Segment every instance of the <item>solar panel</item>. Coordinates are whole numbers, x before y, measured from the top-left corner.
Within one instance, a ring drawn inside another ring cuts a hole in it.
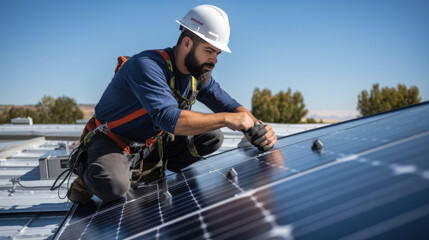
[[[168,174],[166,182],[143,187],[129,192],[122,200],[107,204],[96,200],[74,207],[69,217],[56,237],[60,239],[78,238],[89,239],[299,239],[327,239],[408,238],[429,238],[429,161],[427,152],[429,144],[429,102],[420,104],[398,110],[337,124],[279,139],[276,148],[266,153],[259,153],[255,148],[237,149],[213,156],[197,163],[182,172]],[[319,151],[310,149],[316,138],[325,146]],[[167,190],[172,197],[168,198]]]

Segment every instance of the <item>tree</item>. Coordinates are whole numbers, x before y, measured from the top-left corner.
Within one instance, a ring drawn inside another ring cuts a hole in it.
[[[9,123],[11,123],[11,120],[14,118],[23,117],[21,118],[31,117],[33,120],[33,122],[35,118],[36,120],[38,116],[37,112],[29,108],[25,107],[20,107],[12,106],[11,108],[3,112],[3,113],[0,117],[0,124]]]
[[[257,118],[261,120],[266,122],[281,123],[299,123],[301,120],[308,112],[305,108],[304,100],[300,92],[291,93],[293,91],[289,88],[287,92],[281,91],[276,95],[272,96],[270,89],[264,89],[260,92],[259,88],[255,88],[252,98],[252,114]]]
[[[405,85],[399,83],[396,90],[394,87],[383,87],[380,92],[379,84],[374,84],[370,92],[363,90],[358,96],[358,103],[357,110],[359,110],[361,116],[365,116],[373,114],[380,112],[402,107],[413,104],[419,103],[421,99],[419,96],[419,89],[415,86],[411,86],[408,90]]]
[[[74,99],[69,98],[65,96],[61,97],[58,97],[55,101],[55,103],[51,109],[50,107],[50,113],[55,123],[61,123],[66,124],[75,123],[77,119],[79,119],[83,118],[83,113],[79,108]]]
[[[39,115],[37,121],[34,121],[41,124],[46,124],[52,122],[53,119],[51,111],[55,106],[55,100],[53,97],[45,95],[36,105],[36,110]]]
[[[52,123],[59,124],[66,124],[75,123],[77,119],[82,119],[84,115],[78,106],[74,99],[65,96],[59,97],[55,99],[49,96],[44,96],[35,106],[25,107],[13,107],[3,113],[0,117],[0,123],[10,123],[12,118],[23,117],[30,117],[33,119],[33,123],[40,124],[48,124]]]

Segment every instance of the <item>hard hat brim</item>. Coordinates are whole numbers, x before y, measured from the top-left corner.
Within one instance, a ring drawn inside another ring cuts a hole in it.
[[[191,29],[181,22],[182,21],[176,20],[177,24],[178,23],[185,28],[189,30],[198,36],[202,39],[215,47],[220,49],[223,51],[228,52],[226,53],[231,53],[231,51],[229,47],[225,44],[218,42],[212,40],[206,37],[202,34]]]

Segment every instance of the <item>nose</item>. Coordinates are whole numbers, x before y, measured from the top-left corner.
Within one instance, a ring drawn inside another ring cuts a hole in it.
[[[217,55],[216,55],[212,58],[213,60],[213,64],[216,64],[217,62]]]
[[[213,54],[213,56],[210,56],[212,57],[208,60],[212,63],[215,64],[217,63],[217,54]]]

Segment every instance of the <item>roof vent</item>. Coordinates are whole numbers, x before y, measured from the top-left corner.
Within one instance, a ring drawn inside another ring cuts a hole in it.
[[[28,118],[13,118],[11,121],[12,124],[15,125],[33,125],[33,121],[31,117],[26,117]]]

